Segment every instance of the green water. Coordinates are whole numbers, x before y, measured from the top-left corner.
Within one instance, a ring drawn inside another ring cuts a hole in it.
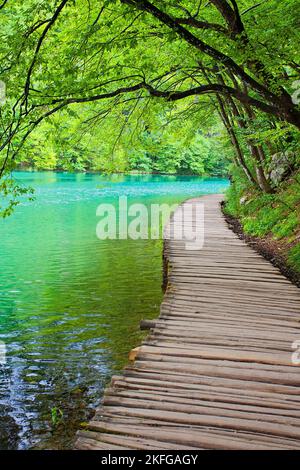
[[[44,448],[69,448],[72,444],[76,428],[91,415],[91,411],[101,400],[103,389],[109,378],[126,364],[128,352],[140,342],[139,321],[143,318],[152,318],[158,315],[162,294],[162,242],[158,240],[99,240],[96,236],[96,225],[99,219],[96,215],[96,207],[103,202],[117,204],[119,195],[127,195],[130,202],[142,202],[148,206],[152,203],[176,203],[192,196],[223,191],[229,183],[225,179],[164,176],[107,176],[46,172],[18,172],[18,181],[36,188],[36,201],[21,204],[11,217],[0,221],[0,339],[7,347],[7,363],[0,366],[0,449],[39,447]]]

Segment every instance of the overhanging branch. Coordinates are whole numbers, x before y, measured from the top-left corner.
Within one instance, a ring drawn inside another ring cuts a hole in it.
[[[278,97],[273,93],[268,90],[265,86],[258,82],[244,71],[244,69],[237,64],[232,58],[204,42],[181,25],[173,18],[158,8],[150,2],[146,0],[119,0],[123,3],[128,4],[144,11],[146,11],[156,18],[161,22],[173,30],[188,43],[205,54],[211,57],[228,69],[232,70],[240,79],[266,99],[272,102],[278,100]]]
[[[195,18],[182,18],[178,17],[180,18],[175,18],[176,22],[179,24],[187,25],[198,29],[207,29],[216,31],[221,33],[227,35],[229,34],[228,30],[224,27],[223,26],[216,23],[211,23],[203,21],[198,20]]]

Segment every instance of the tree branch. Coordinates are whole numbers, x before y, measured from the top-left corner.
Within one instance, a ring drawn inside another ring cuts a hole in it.
[[[223,17],[227,24],[232,36],[235,36],[244,32],[244,27],[242,22],[240,16],[237,4],[235,0],[230,0],[233,6],[232,8],[226,0],[209,0],[218,10]]]
[[[216,23],[211,23],[198,20],[195,18],[174,18],[177,23],[180,24],[188,25],[199,29],[208,29],[216,31],[227,35],[229,34],[228,30],[221,25],[220,25]]]
[[[258,3],[248,8],[241,13],[243,15],[244,15],[253,10],[257,8],[267,2],[269,0],[265,0],[265,1]]]
[[[27,101],[27,98],[29,93],[31,77],[38,55],[44,40],[49,30],[55,22],[68,0],[62,0],[62,1],[56,10],[54,14],[43,31],[38,41],[33,57],[32,61],[28,70],[24,91],[24,101]]]
[[[166,13],[160,10],[153,4],[146,0],[121,0],[121,2],[134,6],[139,9],[146,11],[173,30],[188,43],[205,54],[210,56],[225,67],[233,71],[239,78],[269,101],[278,101],[278,96],[269,91],[266,87],[258,82],[246,73],[242,67],[235,63],[235,61],[225,54],[202,41],[181,25],[179,25],[175,19],[171,17]],[[211,0],[215,2],[220,0]]]
[[[157,89],[143,81],[135,85],[126,87],[122,87],[111,92],[104,93],[86,97],[74,97],[63,100],[64,99],[53,100],[50,104],[56,104],[60,103],[64,106],[74,103],[92,102],[115,97],[122,94],[135,92],[144,89],[148,91],[151,96],[163,98],[169,101],[177,101],[192,96],[201,95],[211,93],[217,93],[232,96],[242,103],[256,108],[273,115],[279,115],[280,111],[276,106],[268,104],[256,99],[241,91],[229,86],[218,84],[208,84],[182,91],[164,91]]]
[[[167,101],[176,101],[191,96],[213,93],[228,95],[232,96],[244,104],[250,105],[255,107],[267,113],[272,114],[279,114],[279,109],[275,106],[267,104],[248,95],[247,94],[228,86],[219,84],[208,84],[182,91],[166,92],[155,89],[150,85],[145,83],[144,86],[152,96],[161,97],[167,99]]]
[[[24,37],[27,38],[35,31],[42,26],[50,21],[51,21],[51,17],[50,19],[46,19],[39,22],[36,22],[29,30],[25,32]]]
[[[4,0],[0,6],[0,9],[2,9],[6,4],[8,0]]]

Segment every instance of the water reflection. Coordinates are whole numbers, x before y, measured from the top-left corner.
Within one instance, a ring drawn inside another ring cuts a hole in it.
[[[66,448],[71,446],[75,429],[89,417],[90,410],[100,401],[104,386],[114,372],[120,370],[126,362],[128,351],[140,342],[141,334],[138,328],[140,319],[157,317],[161,300],[161,240],[120,240],[101,241],[96,238],[96,208],[101,201],[117,204],[119,195],[129,195],[130,201],[146,203],[179,202],[188,197],[203,193],[220,192],[227,184],[227,180],[152,176],[107,176],[47,172],[39,173],[22,173],[17,174],[17,179],[36,188],[36,199],[34,203],[24,202],[10,219],[0,220],[0,341],[5,341],[7,348],[7,363],[0,367],[0,448],[26,448],[37,445],[48,448]]]

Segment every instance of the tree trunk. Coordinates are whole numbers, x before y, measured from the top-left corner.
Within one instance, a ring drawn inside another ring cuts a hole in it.
[[[253,158],[255,162],[255,169],[256,173],[257,181],[261,190],[267,193],[273,193],[274,191],[269,182],[266,176],[264,171],[265,157],[264,151],[261,145],[257,145],[252,142],[249,138],[247,144]],[[247,129],[248,126],[244,114],[243,116],[232,98],[229,96],[227,100],[232,110],[234,116],[236,117],[238,125],[241,129]],[[250,120],[255,118],[255,115],[252,109],[248,106],[243,106],[247,116]],[[219,81],[221,84],[225,84],[224,78],[219,73]],[[235,87],[238,88],[238,84],[236,81],[234,76],[231,76]]]
[[[217,99],[219,104],[219,109],[220,107],[219,113],[222,120],[227,131],[236,154],[236,162],[243,170],[248,179],[254,186],[258,187],[258,182],[252,174],[245,161],[244,156],[237,137],[235,132],[231,124],[227,115],[225,107],[223,102],[219,95],[217,95]]]
[[[223,100],[220,95],[216,94],[216,96],[218,103],[218,113],[226,129],[235,152],[236,156],[235,161],[236,165],[241,167],[250,183],[254,185],[255,187],[259,188],[260,186],[254,175],[253,175],[251,171],[248,167],[246,162],[241,148],[237,137],[232,124],[228,116]],[[202,64],[203,63],[199,63],[201,69],[208,83],[210,83],[210,79]]]
[[[258,182],[260,187],[264,192],[269,193],[273,193],[274,191],[266,177],[264,171],[261,161],[261,155],[259,150],[258,147],[250,143],[248,144],[251,154],[256,162],[256,173]]]

